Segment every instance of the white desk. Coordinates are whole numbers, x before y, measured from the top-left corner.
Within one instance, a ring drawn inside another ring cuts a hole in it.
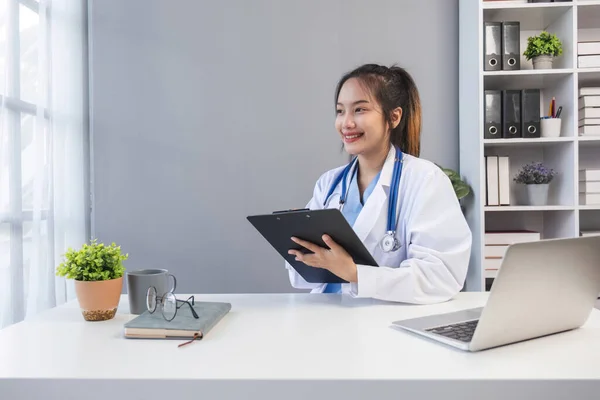
[[[233,309],[202,341],[178,348],[180,341],[123,339],[121,325],[135,316],[127,314],[127,299],[123,296],[116,319],[104,322],[84,322],[75,302],[48,311],[35,318],[0,331],[0,396],[1,400],[24,399],[186,399],[305,399],[318,398],[345,399],[431,399],[532,399],[600,399],[600,310],[595,310],[582,329],[477,353],[467,353],[391,328],[389,324],[391,320],[484,305],[487,293],[461,293],[455,301],[429,306],[411,306],[333,295],[300,294],[212,295],[196,296],[197,300],[230,301]]]

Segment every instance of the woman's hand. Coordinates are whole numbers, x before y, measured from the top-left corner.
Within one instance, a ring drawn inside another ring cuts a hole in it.
[[[315,254],[305,254],[298,250],[289,250],[288,254],[295,255],[297,261],[300,261],[312,267],[327,269],[337,276],[349,282],[357,282],[357,267],[350,255],[328,235],[323,235],[323,240],[330,249],[324,248],[310,242],[293,237],[291,239],[298,244],[314,253]]]

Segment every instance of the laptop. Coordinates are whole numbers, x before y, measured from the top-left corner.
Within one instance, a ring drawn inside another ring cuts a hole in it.
[[[475,352],[579,328],[586,322],[600,294],[600,235],[562,239],[549,239],[525,243],[517,243],[508,247],[484,307],[402,320],[392,322],[392,327],[409,331],[462,350]]]

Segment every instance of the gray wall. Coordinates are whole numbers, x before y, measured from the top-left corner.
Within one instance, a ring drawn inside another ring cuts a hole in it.
[[[341,0],[210,0],[89,0],[90,108],[92,143],[92,235],[103,241],[119,243],[130,256],[127,269],[158,267],[170,269],[179,279],[178,292],[292,292],[282,260],[252,228],[246,219],[247,215],[306,205],[319,174],[346,161],[334,128],[334,86],[343,73],[364,62],[404,65],[413,76],[420,90],[424,111],[422,156],[452,168],[458,167],[457,96],[458,6],[456,0],[375,0],[367,1]]]

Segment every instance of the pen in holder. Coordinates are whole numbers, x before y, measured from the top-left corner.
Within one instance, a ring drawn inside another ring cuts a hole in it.
[[[561,136],[561,118],[555,118],[543,117],[540,121],[541,137],[557,137]]]

